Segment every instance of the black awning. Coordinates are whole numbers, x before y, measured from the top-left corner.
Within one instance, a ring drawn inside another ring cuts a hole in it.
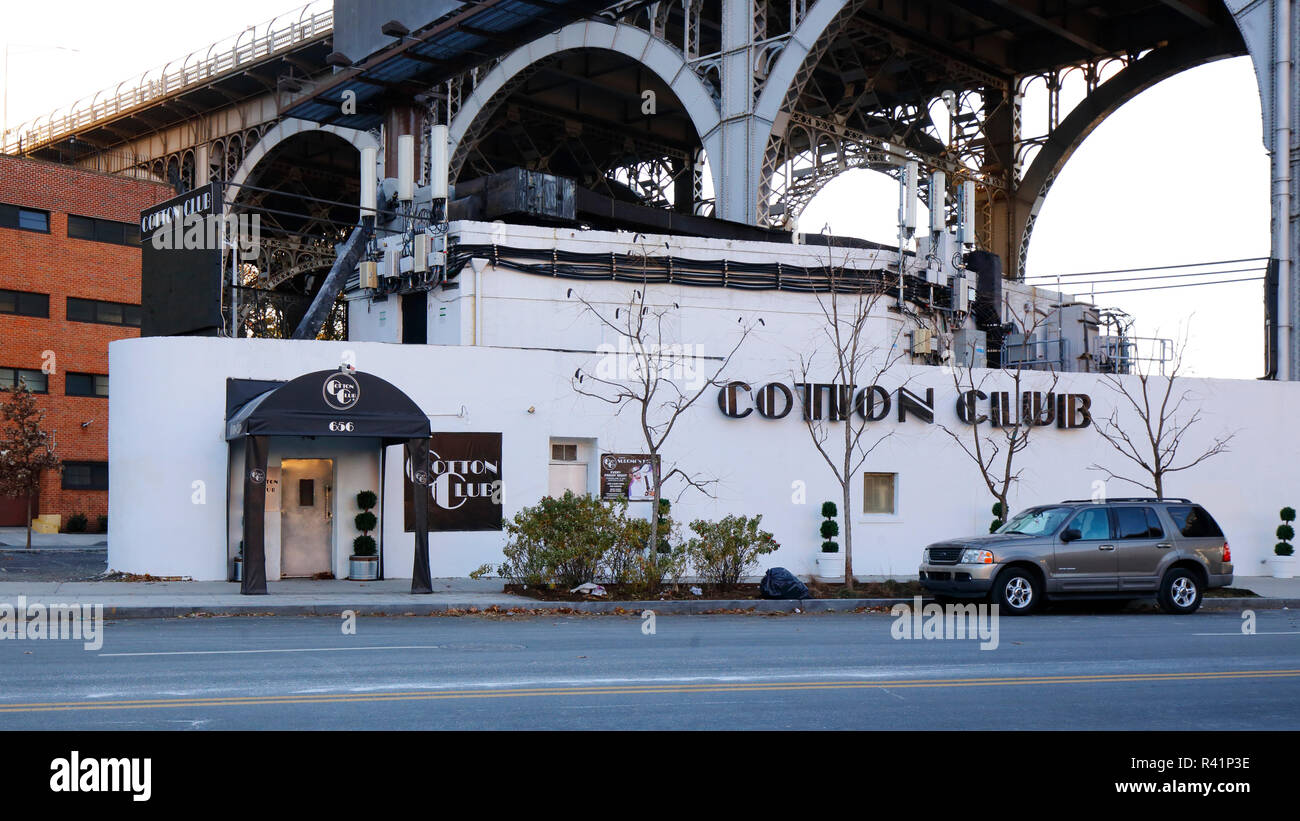
[[[385,380],[370,374],[346,370],[324,370],[303,375],[251,398],[226,421],[226,439],[232,440],[247,436],[310,436],[375,437],[390,440],[404,440],[430,437],[431,429],[428,417],[403,391]]]

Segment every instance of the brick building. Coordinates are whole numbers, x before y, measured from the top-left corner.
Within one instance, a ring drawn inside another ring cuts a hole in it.
[[[44,429],[56,432],[57,454],[64,462],[64,473],[50,472],[43,477],[35,512],[61,514],[65,523],[73,513],[85,513],[92,529],[107,510],[108,343],[139,334],[141,256],[138,225],[140,211],[175,194],[167,185],[86,171],[63,165],[0,155],[0,389],[14,387],[21,377],[38,396],[38,403],[46,412]],[[24,524],[25,500],[0,497],[0,526]]]

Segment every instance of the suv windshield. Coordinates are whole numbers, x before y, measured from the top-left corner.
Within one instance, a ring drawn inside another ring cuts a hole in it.
[[[1053,533],[1071,512],[1070,508],[1060,507],[1048,507],[1046,508],[1032,508],[1018,514],[995,532],[999,534],[1021,534],[1035,536]]]

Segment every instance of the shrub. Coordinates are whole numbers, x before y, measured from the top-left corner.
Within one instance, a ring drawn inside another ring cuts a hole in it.
[[[107,533],[108,527],[108,519],[107,515],[99,515],[97,518],[97,532],[103,533]]]
[[[372,556],[377,554],[377,542],[368,532],[376,528],[378,521],[376,515],[368,510],[377,504],[377,495],[372,491],[357,492],[356,499],[358,506],[363,511],[354,516],[354,526],[363,533],[353,540],[354,556]]]
[[[677,584],[685,574],[689,564],[686,547],[678,542],[676,526],[668,516],[662,516],[659,525],[659,549],[652,557],[647,547],[650,536],[650,521],[633,517],[623,517],[623,526],[603,561],[605,577],[609,582],[626,586],[635,595],[649,597],[655,595],[667,584]]]
[[[578,496],[567,490],[561,498],[545,497],[537,505],[523,509],[504,525],[508,540],[503,550],[506,560],[498,569],[499,575],[516,584],[558,583],[568,587],[573,587],[593,580],[600,572],[603,558],[625,526],[622,520],[626,502],[606,504],[594,496]]]
[[[66,524],[65,531],[69,533],[82,533],[86,532],[88,523],[87,516],[83,513],[77,513],[70,516]]]
[[[362,557],[375,556],[377,551],[377,544],[374,538],[368,535],[363,534],[356,537],[353,542],[353,554]]]
[[[1275,555],[1284,557],[1293,555],[1294,547],[1289,541],[1295,537],[1295,530],[1290,522],[1295,520],[1296,516],[1294,509],[1288,506],[1281,509],[1280,518],[1284,521],[1276,529],[1276,536],[1280,541],[1276,543],[1274,549]]]
[[[476,569],[468,574],[471,579],[477,580],[489,575],[493,569],[491,565],[485,562]]]
[[[834,502],[827,501],[822,504],[821,511],[824,518],[820,526],[820,534],[823,540],[821,547],[822,553],[837,553],[839,549],[839,544],[833,540],[841,532],[835,519],[838,511]]]
[[[687,549],[691,563],[703,581],[725,586],[734,586],[750,571],[756,568],[760,557],[773,552],[779,548],[771,533],[759,529],[762,515],[751,518],[740,516],[727,516],[717,522],[698,520],[691,522],[690,528],[698,535],[690,540]]]
[[[989,527],[989,532],[993,533],[1005,523],[1005,510],[1003,505],[1000,501],[994,503],[991,509],[994,518]]]

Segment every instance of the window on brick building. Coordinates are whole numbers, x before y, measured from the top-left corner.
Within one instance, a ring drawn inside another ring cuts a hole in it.
[[[5,204],[0,204],[0,228],[11,228],[45,233],[49,233],[49,212],[44,210],[23,207]]]
[[[68,236],[72,238],[116,244],[129,245],[139,245],[139,227],[132,223],[72,215],[68,216]]]
[[[49,296],[45,294],[6,290],[0,290],[0,314],[9,314],[45,318],[49,317]]]
[[[78,462],[64,461],[62,475],[62,488],[72,490],[108,490],[108,466],[106,462]]]
[[[17,389],[20,379],[32,393],[48,393],[48,377],[42,370],[0,367],[0,389]]]
[[[67,319],[70,321],[130,326],[139,327],[141,323],[140,316],[140,306],[121,303],[99,301],[68,297],[67,302]]]
[[[65,394],[71,396],[84,396],[105,397],[109,395],[109,381],[107,375],[69,372],[66,376],[65,383]]]

